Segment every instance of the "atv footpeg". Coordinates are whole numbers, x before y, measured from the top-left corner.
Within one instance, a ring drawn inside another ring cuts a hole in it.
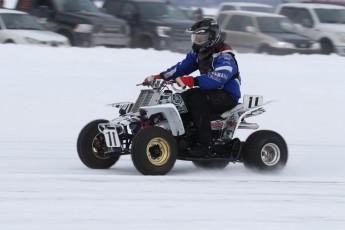
[[[242,143],[238,138],[234,138],[231,142],[231,147],[230,158],[231,158],[236,161],[240,158],[240,156],[242,148]]]
[[[214,148],[214,152],[219,156],[230,159],[230,161],[236,161],[240,158],[240,154],[242,149],[242,145],[241,141],[237,138],[234,138],[234,139],[223,145],[216,145]]]

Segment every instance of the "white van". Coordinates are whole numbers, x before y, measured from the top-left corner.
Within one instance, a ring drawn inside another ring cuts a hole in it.
[[[270,5],[266,4],[259,3],[245,2],[224,2],[219,5],[217,14],[216,15],[217,20],[220,25],[223,22],[225,14],[222,14],[226,11],[244,11],[257,12],[270,13],[274,13],[274,7]]]
[[[245,2],[225,2],[220,4],[218,9],[219,9],[218,13],[223,12],[221,11],[237,10],[248,11],[261,12],[270,13],[274,13],[274,7],[270,5],[266,4],[259,3]]]
[[[297,26],[300,33],[313,39],[320,42],[322,51],[323,54],[337,53],[340,55],[345,56],[345,7],[341,6],[326,4],[300,3],[285,3],[277,6],[276,13],[281,14],[289,18]]]
[[[308,54],[320,53],[320,45],[312,39],[305,36],[300,35],[294,25],[289,19],[282,15],[268,13],[244,11],[225,11],[218,15],[223,18],[223,21],[220,25],[222,31],[227,33],[226,43],[228,44],[237,51],[241,53],[249,52],[254,53],[264,53],[278,55],[282,55],[295,53]]]

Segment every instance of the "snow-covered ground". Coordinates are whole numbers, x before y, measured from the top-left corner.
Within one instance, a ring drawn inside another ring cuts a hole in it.
[[[232,164],[222,171],[203,171],[194,167],[191,162],[177,161],[172,171],[164,177],[143,176],[136,171],[129,156],[121,157],[115,166],[108,170],[92,170],[85,167],[78,158],[76,150],[76,140],[79,132],[88,121],[100,118],[110,119],[117,116],[117,110],[104,105],[114,102],[135,100],[141,87],[136,87],[146,76],[157,73],[181,60],[185,55],[163,51],[132,49],[84,48],[48,48],[11,45],[0,45],[0,104],[1,108],[0,151],[0,230],[123,229],[194,229],[289,230],[324,229],[345,230],[345,146],[344,141],[345,119],[345,99],[344,57],[337,56],[307,55],[273,56],[254,54],[237,54],[243,81],[243,94],[263,94],[265,100],[275,100],[263,115],[253,118],[262,128],[275,130],[285,137],[290,151],[290,157],[285,170],[278,174],[261,174],[247,170],[240,164]],[[245,138],[250,132],[241,130],[240,137]]]

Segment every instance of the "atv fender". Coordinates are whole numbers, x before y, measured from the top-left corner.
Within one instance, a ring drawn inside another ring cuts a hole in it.
[[[173,136],[178,136],[182,135],[186,132],[185,131],[181,117],[178,111],[175,106],[176,105],[170,104],[160,104],[162,105],[146,106],[140,108],[143,109],[147,112],[148,117],[152,116],[151,115],[159,113],[163,115],[163,116],[168,122]]]

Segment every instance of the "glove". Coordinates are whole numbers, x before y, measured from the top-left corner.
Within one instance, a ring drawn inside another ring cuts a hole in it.
[[[157,79],[162,79],[161,75],[159,74],[157,75],[152,75],[148,77],[145,78],[144,82],[152,82],[156,80]]]
[[[180,77],[176,78],[176,81],[179,86],[183,88],[185,88],[187,85],[190,89],[191,88],[194,86],[194,78],[191,76],[182,76],[184,77]]]

